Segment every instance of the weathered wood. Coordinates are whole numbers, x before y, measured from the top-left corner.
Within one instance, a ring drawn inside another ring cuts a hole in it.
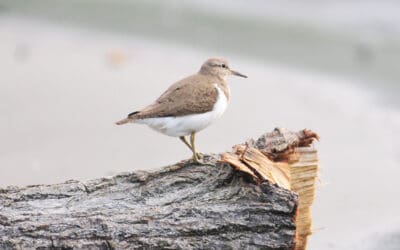
[[[235,170],[225,163],[219,162],[219,156],[205,156],[205,161],[208,165],[198,165],[185,161],[155,172],[146,172],[142,171],[125,173],[112,177],[83,182],[71,181],[54,185],[39,185],[23,187],[8,187],[0,190],[0,249],[49,249],[53,248],[66,249],[288,249],[295,248],[296,227],[295,223],[298,202],[296,193],[276,186],[266,181],[257,183],[246,174]]]
[[[234,146],[234,151],[222,154],[221,161],[228,163],[237,170],[249,175],[256,183],[262,183],[266,182],[275,184],[282,188],[294,191],[298,194],[298,203],[296,221],[296,229],[295,250],[302,250],[306,249],[308,236],[311,234],[311,212],[310,208],[314,200],[315,188],[315,182],[318,175],[318,161],[317,152],[313,148],[309,147],[314,140],[320,138],[317,134],[309,130],[305,129],[295,133],[282,129],[275,129],[273,132],[264,134],[256,141],[251,141]]]

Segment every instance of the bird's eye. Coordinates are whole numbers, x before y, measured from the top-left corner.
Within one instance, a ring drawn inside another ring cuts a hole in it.
[[[221,65],[222,68],[226,68],[226,65],[224,64]]]

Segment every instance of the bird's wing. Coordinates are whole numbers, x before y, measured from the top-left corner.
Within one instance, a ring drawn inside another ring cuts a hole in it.
[[[207,112],[212,110],[217,99],[218,92],[214,84],[208,82],[200,76],[196,75],[184,79],[174,84],[156,100],[156,102],[140,111],[132,114],[131,119],[139,119],[174,116],[182,116]]]

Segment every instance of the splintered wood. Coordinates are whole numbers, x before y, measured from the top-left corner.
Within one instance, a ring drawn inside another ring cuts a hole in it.
[[[274,162],[268,159],[262,152],[257,149],[253,147],[249,147],[244,145],[236,145],[234,148],[234,153],[226,153],[222,155],[222,161],[230,163],[232,167],[238,170],[246,173],[253,177],[254,181],[259,184],[265,181],[269,181],[271,183],[290,190],[290,172],[288,164],[284,163]]]
[[[301,147],[297,149],[299,156],[298,161],[290,163],[290,176],[291,190],[295,192],[299,195],[298,202],[296,222],[296,249],[306,249],[307,237],[311,234],[312,218],[310,209],[314,199],[315,191],[315,183],[318,171],[318,162],[317,151],[311,148],[305,147]]]
[[[306,249],[307,239],[311,232],[311,213],[310,208],[314,200],[315,188],[315,183],[318,171],[318,162],[317,151],[310,146],[314,139],[319,139],[317,134],[309,130],[304,129],[296,133],[280,129],[275,129],[272,133],[268,133],[264,135],[257,140],[234,146],[232,153],[224,153],[221,158],[221,162],[227,162],[235,169],[251,176],[254,181],[259,184],[266,181],[297,193],[298,195],[298,201],[296,223],[296,250]]]

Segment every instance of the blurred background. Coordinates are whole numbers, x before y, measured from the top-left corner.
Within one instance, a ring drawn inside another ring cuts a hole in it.
[[[247,75],[248,79],[230,78],[232,98],[228,110],[220,120],[198,135],[198,149],[203,152],[223,152],[233,145],[258,136],[279,126],[294,130],[309,128],[320,134],[322,140],[314,146],[319,150],[321,166],[321,182],[313,208],[314,234],[310,239],[309,249],[400,249],[400,193],[396,185],[400,171],[400,2],[387,0],[365,1],[304,0],[290,1],[243,0],[239,1],[139,1],[117,0],[0,0],[0,186],[63,182],[69,179],[85,180],[132,170],[157,168],[191,157],[190,153],[179,140],[159,134],[141,125],[117,127],[114,122],[153,101],[173,82],[196,71],[208,57],[221,56],[229,59],[233,68]]]

